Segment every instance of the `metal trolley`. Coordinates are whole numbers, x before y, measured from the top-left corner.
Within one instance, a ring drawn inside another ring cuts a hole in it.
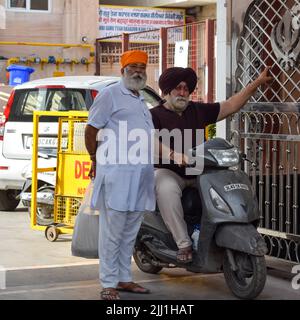
[[[91,163],[84,142],[84,132],[87,120],[88,113],[79,111],[65,112],[56,112],[36,111],[34,115],[32,170],[31,211],[31,228],[34,230],[44,231],[47,239],[52,242],[56,241],[60,234],[72,234],[77,213],[86,189],[89,183],[89,179],[88,175]],[[39,125],[41,117],[58,117],[57,148],[57,165],[53,168],[38,168],[38,153]],[[54,219],[51,225],[45,226],[37,224],[37,199],[38,173],[56,172],[56,180],[54,202]]]

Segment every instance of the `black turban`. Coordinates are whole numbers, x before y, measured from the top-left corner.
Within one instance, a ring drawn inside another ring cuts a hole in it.
[[[187,84],[189,91],[190,94],[194,91],[198,80],[197,76],[194,70],[191,68],[172,67],[165,70],[161,75],[159,79],[159,87],[164,95],[168,95],[171,91],[177,87],[179,83],[184,82]]]

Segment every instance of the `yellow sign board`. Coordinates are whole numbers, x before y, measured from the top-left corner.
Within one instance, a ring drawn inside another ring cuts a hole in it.
[[[59,153],[58,160],[57,184],[56,189],[56,195],[60,195],[68,197],[83,197],[85,193],[87,187],[90,182],[90,179],[88,175],[91,167],[91,162],[88,154],[77,154]]]

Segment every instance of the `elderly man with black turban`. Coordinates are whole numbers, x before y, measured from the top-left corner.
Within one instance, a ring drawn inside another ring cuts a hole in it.
[[[218,103],[206,103],[194,102],[189,100],[190,95],[194,92],[197,84],[197,76],[193,69],[189,68],[185,68],[174,67],[166,70],[162,73],[159,79],[159,84],[164,100],[161,104],[151,110],[153,121],[155,128],[159,130],[166,129],[170,132],[175,129],[180,129],[182,136],[182,141],[186,143],[185,129],[192,129],[192,141],[189,142],[194,148],[196,144],[196,130],[203,129],[208,125],[224,119],[229,116],[238,111],[243,107],[259,86],[266,83],[272,79],[268,74],[269,66],[260,74],[258,78],[241,91],[224,102]],[[170,147],[160,143],[160,157],[163,158],[169,157],[171,163],[167,164],[159,163],[155,172],[156,194],[158,206],[166,225],[171,232],[179,250],[177,254],[177,260],[182,263],[188,263],[192,261],[192,243],[188,233],[187,226],[184,219],[184,215],[181,200],[182,193],[185,188],[189,186],[194,186],[196,182],[195,176],[188,176],[184,167],[188,162],[187,156],[181,151],[176,150],[176,147],[171,140]],[[180,150],[185,150],[184,147]]]

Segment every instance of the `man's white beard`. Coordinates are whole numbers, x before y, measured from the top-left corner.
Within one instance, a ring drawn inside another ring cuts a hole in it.
[[[172,97],[170,94],[166,99],[169,105],[171,105],[174,109],[175,111],[179,112],[183,112],[187,107],[189,100],[189,98],[181,97]]]
[[[130,90],[137,91],[141,90],[141,89],[145,88],[147,79],[147,77],[146,75],[138,74],[136,73],[130,76],[127,73],[125,68],[124,72],[123,79],[125,87]]]

